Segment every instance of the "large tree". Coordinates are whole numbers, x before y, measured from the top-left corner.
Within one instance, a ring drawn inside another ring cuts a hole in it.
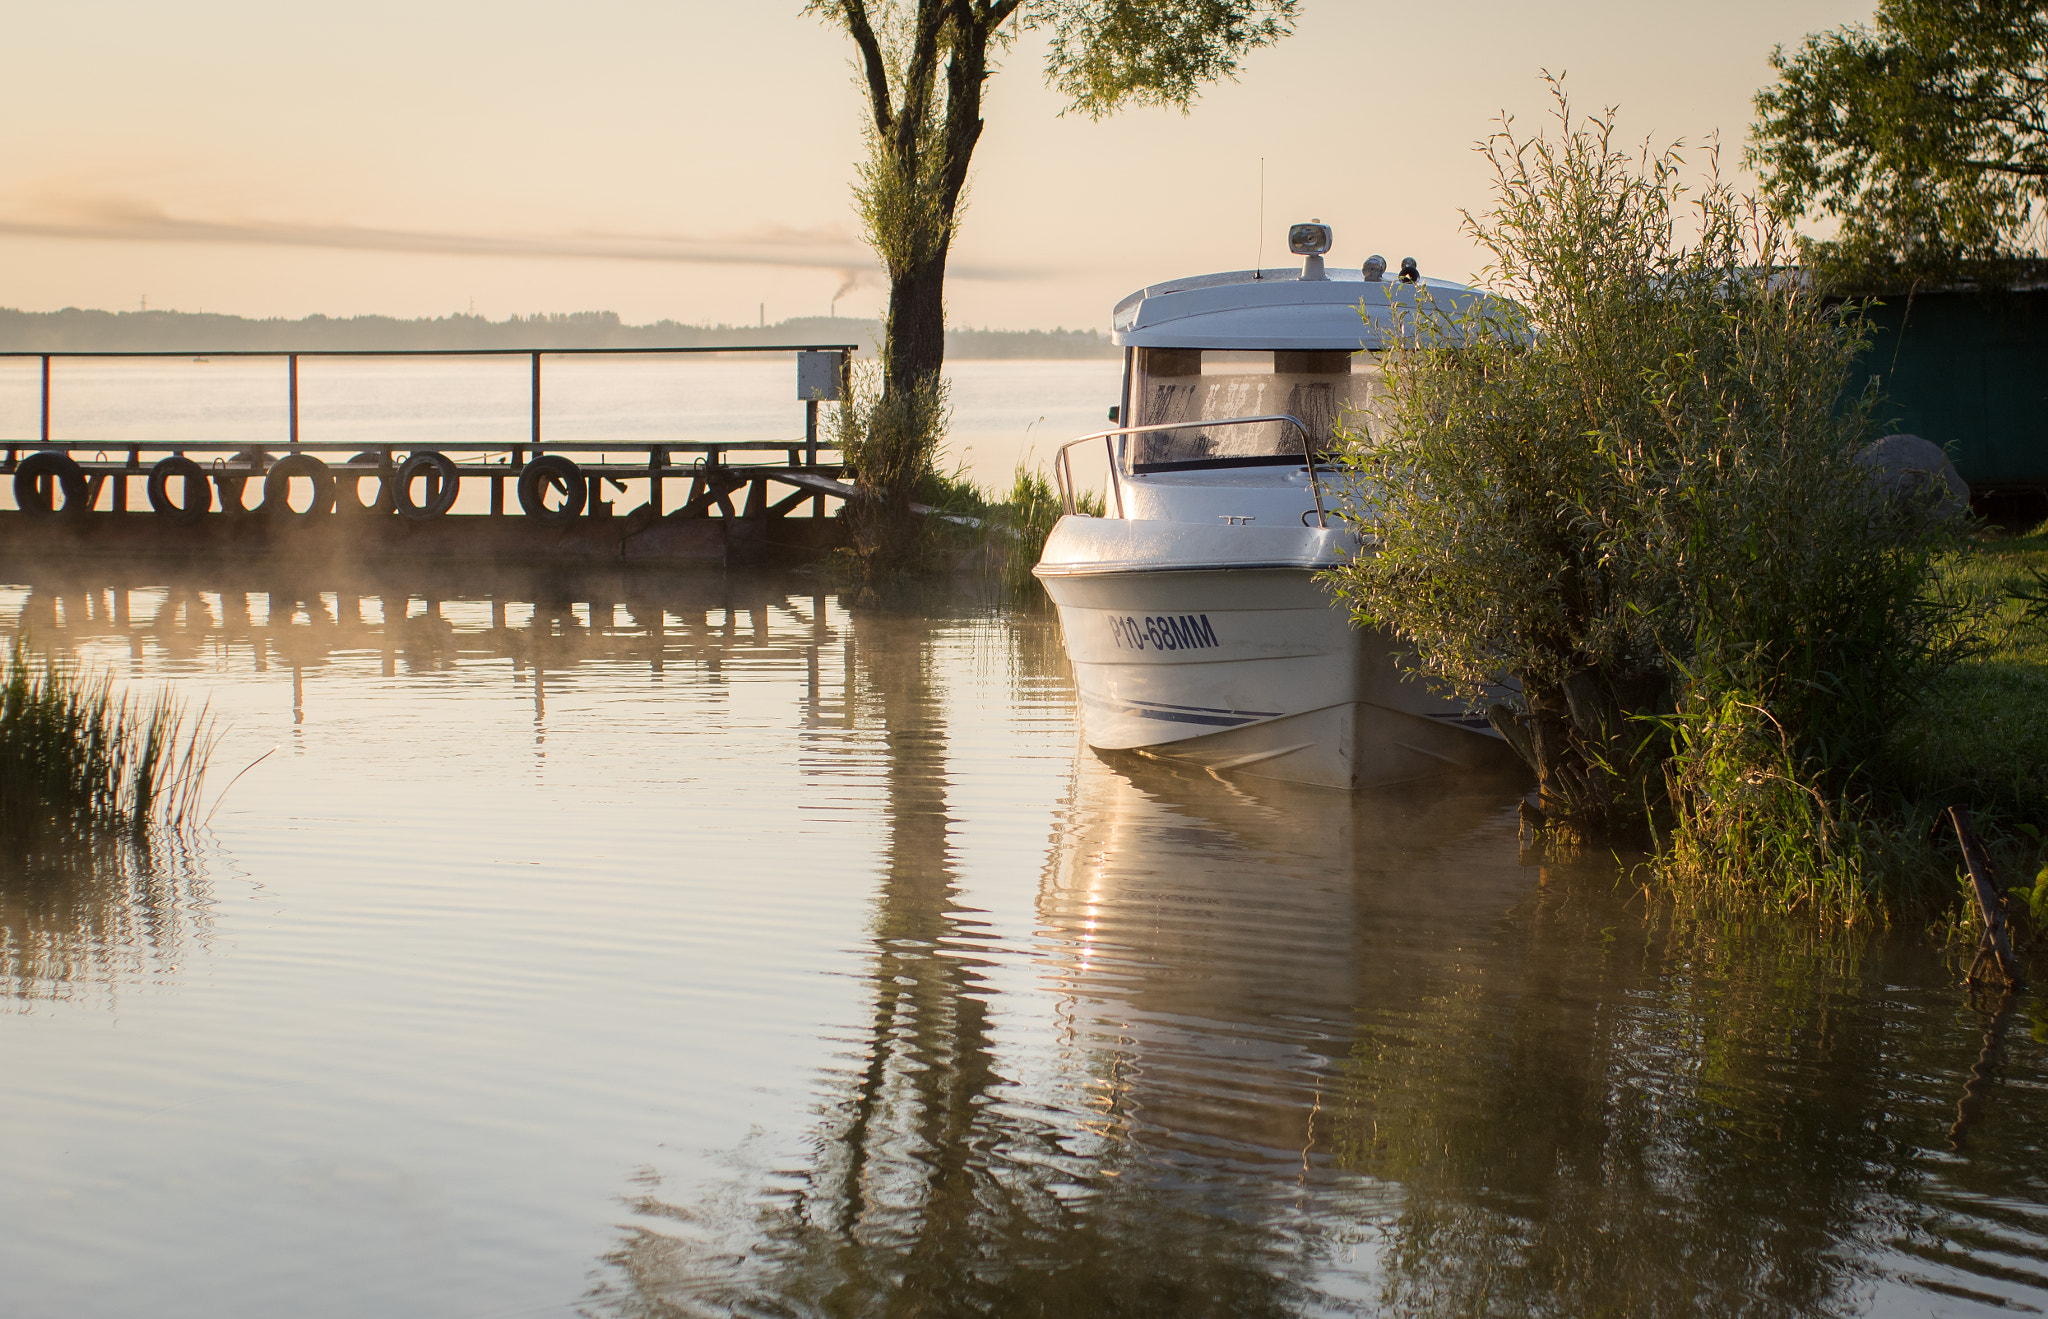
[[[983,128],[981,97],[998,58],[1021,31],[1042,30],[1049,36],[1044,76],[1068,101],[1067,109],[1098,118],[1129,104],[1190,108],[1203,83],[1235,75],[1242,55],[1291,33],[1298,0],[810,0],[806,10],[844,28],[854,43],[866,105],[869,153],[856,189],[867,238],[882,260],[890,282],[883,351],[883,385],[859,468],[862,481],[890,503],[902,504],[932,444],[942,411],[939,379],[944,353],[944,281],[949,251],[967,188],[971,161]],[[879,544],[862,546],[889,558],[903,519],[884,516]]]
[[[1751,155],[1773,202],[1790,214],[1839,219],[1839,232],[1815,254],[1843,271],[1914,278],[1952,276],[1971,264],[1997,266],[2040,256],[2048,179],[2048,4],[2041,0],[1881,0],[1872,26],[1855,25],[1811,36],[1795,53],[1778,47],[1771,58],[1780,80],[1756,95],[1757,121]]]

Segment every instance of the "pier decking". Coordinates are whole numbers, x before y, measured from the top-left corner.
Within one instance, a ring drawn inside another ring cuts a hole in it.
[[[840,543],[842,523],[828,514],[851,493],[835,445],[819,432],[819,404],[841,398],[852,344],[724,348],[545,349],[191,353],[0,353],[0,359],[29,359],[40,368],[40,433],[0,439],[14,507],[0,510],[0,554],[77,557],[354,561],[712,564],[812,559]],[[548,357],[654,357],[711,353],[792,353],[803,412],[802,434],[748,439],[689,437],[549,440],[542,365]],[[306,439],[302,434],[298,365],[305,358],[406,359],[528,358],[528,425],[523,444],[375,443]],[[64,435],[52,426],[53,363],[74,359],[205,359],[275,359],[283,368],[286,426],[277,443]],[[476,484],[488,485],[488,511],[457,506]]]

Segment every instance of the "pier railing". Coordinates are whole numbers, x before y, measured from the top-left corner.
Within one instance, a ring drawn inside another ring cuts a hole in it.
[[[395,512],[420,520],[449,513],[464,475],[491,481],[491,515],[504,515],[508,481],[526,514],[553,521],[610,513],[599,492],[606,481],[623,491],[627,480],[647,480],[649,509],[663,517],[665,481],[689,478],[690,492],[674,515],[734,514],[732,496],[747,487],[746,515],[780,517],[808,500],[820,516],[828,497],[844,498],[843,464],[819,459],[838,450],[819,430],[819,404],[842,398],[853,344],[794,344],[691,347],[109,351],[0,351],[0,359],[40,364],[39,434],[1,437],[0,475],[11,475],[17,510],[30,516],[93,511],[128,512],[131,479],[143,478],[149,508],[183,524],[210,513],[216,496],[223,512],[265,512],[301,521],[339,510]],[[547,435],[542,366],[546,358],[635,357],[794,353],[797,367],[797,396],[804,404],[804,435],[799,439],[676,439],[550,440]],[[530,361],[526,442],[447,445],[486,452],[483,461],[459,462],[427,442],[306,441],[301,434],[300,359],[402,360],[508,358]],[[283,363],[287,424],[275,441],[179,439],[112,436],[70,439],[52,432],[53,362],[145,360],[265,359]],[[264,501],[252,510],[243,505],[249,481],[261,481]],[[362,501],[360,482],[373,475],[380,483],[376,498]],[[644,461],[606,461],[621,451],[646,453]],[[778,501],[769,499],[770,482],[794,489]],[[673,464],[676,455],[694,456],[688,467]],[[325,461],[322,454],[350,454],[343,462]],[[213,455],[203,466],[188,455]],[[601,455],[597,462],[569,455]]]

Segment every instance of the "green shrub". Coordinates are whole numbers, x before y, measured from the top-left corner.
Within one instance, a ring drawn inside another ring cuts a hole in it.
[[[1700,182],[1688,186],[1682,150],[1617,150],[1612,115],[1576,120],[1558,87],[1556,136],[1520,139],[1509,124],[1483,147],[1496,172],[1495,206],[1466,227],[1492,258],[1481,279],[1503,297],[1451,313],[1423,297],[1384,359],[1385,396],[1377,414],[1346,433],[1344,460],[1355,475],[1348,510],[1373,545],[1333,582],[1361,620],[1390,628],[1413,644],[1423,678],[1493,702],[1491,718],[1536,770],[1547,814],[1580,837],[1635,832],[1669,806],[1680,837],[1667,859],[1718,873],[1724,854],[1753,846],[1759,817],[1715,798],[1751,781],[1787,785],[1773,808],[1793,822],[1810,801],[1830,817],[1899,714],[1959,642],[1953,614],[1925,590],[1943,529],[1894,509],[1854,459],[1872,435],[1877,396],[1841,397],[1864,336],[1856,313],[1832,305],[1792,269],[1789,236],[1777,220],[1721,182],[1711,149]],[[1818,874],[1839,874],[1838,835],[1813,824],[1795,858]]]
[[[919,492],[934,476],[934,463],[949,415],[945,380],[935,374],[912,388],[887,389],[884,364],[870,359],[854,362],[846,397],[835,411],[836,443],[853,475],[857,494],[846,502],[844,513],[851,531],[851,546],[839,556],[840,571],[864,589],[916,572],[920,566],[920,516],[911,510]]]

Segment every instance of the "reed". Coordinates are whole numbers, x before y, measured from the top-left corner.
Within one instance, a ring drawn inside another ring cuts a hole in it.
[[[1017,464],[1008,489],[980,487],[961,469],[948,476],[933,471],[919,487],[918,500],[933,510],[921,527],[918,561],[925,572],[971,573],[985,586],[1002,596],[1036,593],[1031,571],[1041,557],[1047,538],[1065,510],[1046,469]],[[1084,493],[1077,502],[1078,511],[1087,516],[1104,516],[1104,501],[1098,493]]]
[[[11,649],[0,685],[0,832],[13,844],[31,846],[119,828],[141,833],[154,824],[178,830],[197,823],[204,774],[218,735],[204,707],[195,714],[165,691],[149,698],[118,691],[112,674],[61,666],[53,659],[34,662],[18,639]]]

